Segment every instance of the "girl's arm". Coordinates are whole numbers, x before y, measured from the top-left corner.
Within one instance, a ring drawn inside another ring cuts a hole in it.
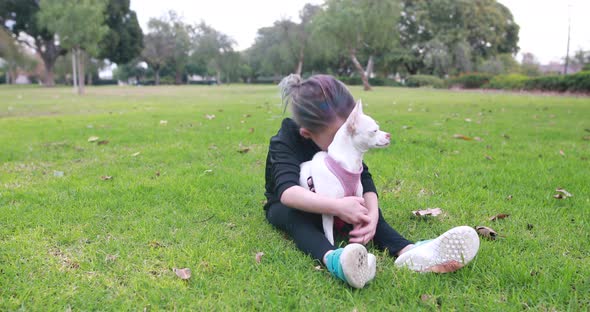
[[[307,212],[319,214],[327,214],[340,217],[343,221],[351,224],[366,223],[370,222],[369,211],[365,206],[365,199],[358,197],[346,197],[337,199],[324,196],[310,191],[300,186],[292,186],[284,191],[281,196],[280,200],[283,205]]]

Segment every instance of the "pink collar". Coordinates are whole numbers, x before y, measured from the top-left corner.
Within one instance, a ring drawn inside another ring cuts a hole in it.
[[[345,169],[331,157],[328,154],[325,158],[325,163],[328,168],[339,180],[344,190],[345,196],[356,196],[356,192],[360,181],[360,177],[363,170],[362,165],[358,172],[351,172]]]

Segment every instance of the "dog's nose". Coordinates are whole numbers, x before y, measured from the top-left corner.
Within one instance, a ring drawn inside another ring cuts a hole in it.
[[[391,136],[390,134],[391,133],[386,133],[385,136],[389,141]]]

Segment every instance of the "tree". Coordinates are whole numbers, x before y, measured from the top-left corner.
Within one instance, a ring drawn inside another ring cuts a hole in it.
[[[425,59],[430,52],[429,48],[438,47],[443,44],[451,57],[451,61],[443,72],[452,73],[454,68],[460,71],[468,71],[476,65],[499,54],[515,54],[518,50],[518,37],[519,27],[514,21],[512,14],[506,7],[494,0],[403,0],[403,8],[400,24],[400,38],[403,52],[399,54],[407,58],[405,64],[409,73],[414,74],[419,72],[434,73],[435,68],[425,63]]]
[[[55,39],[55,34],[46,27],[38,22],[38,16],[40,8],[38,0],[2,0],[0,3],[0,27],[3,27],[10,32],[13,38],[24,44],[31,46],[39,55],[43,61],[46,73],[43,79],[44,86],[55,86],[54,73],[54,66],[58,57],[65,54],[67,50],[63,49]],[[27,40],[29,39],[20,35],[24,33],[29,36],[33,40]]]
[[[235,42],[232,38],[220,32],[203,22],[202,22],[197,26],[195,27],[196,33],[194,43],[194,51],[192,55],[193,59],[197,62],[203,62],[216,73],[216,79],[218,83],[221,83],[221,77],[224,61],[229,59],[224,57],[224,55],[233,51],[233,46]]]
[[[99,52],[99,43],[104,35],[108,32],[108,27],[104,25],[104,12],[106,4],[104,0],[44,0],[40,2],[41,10],[39,13],[39,19],[40,23],[58,35],[61,45],[65,48],[72,49],[75,59],[79,84],[78,85],[78,94],[84,94],[84,79],[85,77],[84,64],[81,60],[83,55],[87,53],[92,56],[97,56]]]
[[[319,13],[314,21],[317,32],[322,33],[325,40],[330,41],[347,53],[363,82],[365,90],[371,90],[366,72],[358,59],[358,54],[364,52],[370,57],[376,54],[380,54],[392,48],[392,43],[396,43],[397,35],[396,25],[400,12],[396,0],[373,1],[369,0],[327,0],[325,10]]]
[[[521,67],[521,71],[524,75],[531,76],[539,76],[540,74],[540,64],[535,55],[527,52],[528,53],[523,53],[522,58]]]
[[[169,61],[174,56],[174,42],[172,34],[172,30],[170,24],[163,20],[153,18],[148,21],[148,32],[144,37],[144,48],[142,52],[142,58],[154,72],[156,86],[160,84],[160,71]]]
[[[136,13],[130,9],[130,0],[108,0],[105,12],[105,23],[110,29],[100,42],[100,52],[98,57],[102,59],[107,59],[112,62],[119,64],[125,64],[132,61],[141,54],[143,47],[143,34],[137,19]]]

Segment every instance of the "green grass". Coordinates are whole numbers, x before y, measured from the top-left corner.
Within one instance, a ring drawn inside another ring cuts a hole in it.
[[[0,310],[218,310],[309,310],[313,311],[460,310],[508,311],[533,310],[581,311],[590,309],[590,140],[590,98],[584,98],[416,89],[378,88],[368,94],[352,87],[353,95],[362,98],[366,109],[396,141],[388,149],[371,151],[364,158],[373,173],[384,214],[393,227],[412,240],[431,238],[456,225],[487,225],[503,236],[495,241],[482,240],[480,252],[473,262],[458,272],[444,275],[420,274],[394,268],[393,259],[378,251],[378,278],[363,290],[353,290],[314,266],[319,265],[297,250],[293,243],[267,223],[263,214],[264,165],[269,138],[277,132],[283,116],[276,87],[266,86],[185,87],[89,88],[86,96],[78,97],[68,89],[0,87]],[[446,214],[423,221],[412,217],[411,210],[440,206]],[[187,281],[179,279],[171,269],[192,268],[192,277]],[[575,196],[561,200],[553,199],[556,187],[563,187]],[[110,142],[104,146],[87,142],[91,135]],[[453,139],[453,134],[480,137],[482,141]],[[500,212],[511,216],[493,223],[487,219]],[[256,252],[264,252],[261,263],[254,261]],[[249,153],[237,152],[249,146]]]

